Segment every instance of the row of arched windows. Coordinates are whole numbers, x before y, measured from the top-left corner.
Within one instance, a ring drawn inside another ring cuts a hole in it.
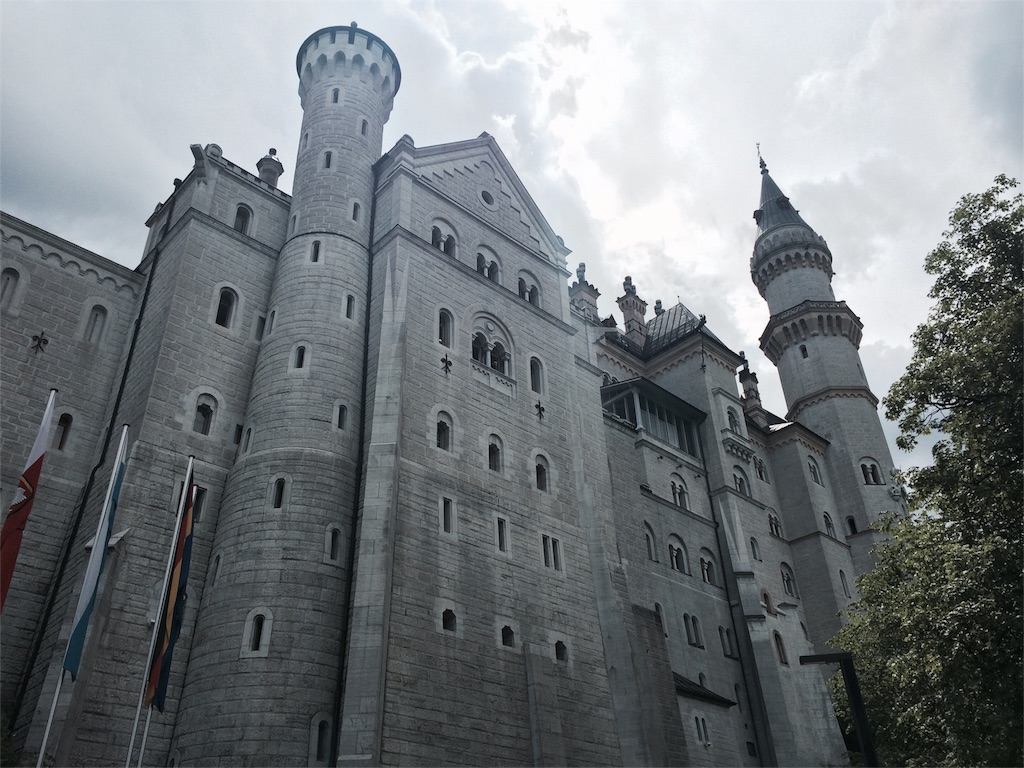
[[[110,311],[104,304],[94,303],[83,308],[83,313],[79,322],[79,329],[76,336],[88,344],[99,344],[103,339],[107,328]],[[12,267],[5,267],[0,274],[0,312],[7,313],[15,309],[19,294],[23,288],[21,272]]]
[[[453,607],[446,607],[441,610],[440,628],[443,632],[455,634],[459,634],[459,618]],[[513,648],[518,648],[516,637],[516,629],[510,624],[504,624],[498,633],[498,640],[502,647]],[[556,661],[568,661],[568,649],[564,640],[556,640],[553,646],[554,657]]]
[[[236,330],[239,326],[242,301],[239,293],[233,287],[223,286],[217,290],[213,310],[213,323],[228,330]],[[261,315],[257,319],[255,337],[258,342],[273,331],[276,318],[276,308],[265,317]],[[341,316],[348,321],[356,317],[356,296],[347,294],[341,308]],[[94,329],[95,324],[92,317],[88,326],[90,334],[101,333],[106,319],[105,309],[99,321],[98,329]],[[315,241],[309,257],[316,263],[320,257],[319,241]],[[103,310],[101,306],[93,309]]]
[[[475,254],[473,265],[478,273],[495,284],[502,285],[502,267],[496,254],[487,246],[480,246]],[[430,239],[431,245],[451,257],[458,258],[458,245],[454,230],[448,222],[436,221],[431,229]],[[519,298],[534,306],[541,306],[541,293],[538,281],[534,275],[524,269],[519,271],[516,287]]]
[[[494,339],[489,339],[485,331],[481,330],[473,335],[471,342],[471,358],[477,363],[503,375],[510,375],[513,368],[511,348],[506,339],[493,332]],[[437,334],[438,342],[444,347],[453,349],[455,333],[455,323],[453,314],[447,309],[443,308],[438,313]],[[529,369],[530,391],[540,394],[545,393],[545,384],[544,367],[540,359],[534,356],[530,358]]]
[[[692,575],[686,546],[682,538],[673,533],[668,536],[668,545],[669,563],[671,570],[688,575]],[[702,581],[714,586],[720,586],[720,581],[717,573],[715,559],[709,550],[702,548],[699,554],[700,570]],[[648,561],[659,562],[658,547],[655,534],[651,525],[644,521],[643,530]]]

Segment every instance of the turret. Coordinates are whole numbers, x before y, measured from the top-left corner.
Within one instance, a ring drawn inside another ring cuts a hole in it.
[[[238,458],[228,475],[213,546],[220,569],[215,588],[204,594],[174,743],[184,762],[240,762],[246,755],[263,754],[267,763],[307,763],[311,728],[324,745],[332,740],[346,622],[350,550],[358,491],[359,425],[362,417],[371,215],[374,192],[373,166],[380,156],[382,135],[401,78],[397,60],[384,41],[354,25],[320,29],[298,49],[297,69],[303,114],[285,242],[277,258],[264,332],[255,366]],[[268,182],[279,165],[272,154],[259,165]]]
[[[626,338],[643,347],[647,334],[645,316],[647,304],[637,296],[635,287],[630,276],[626,276],[623,283],[624,295],[617,299],[617,303],[623,314],[623,322]]]
[[[284,168],[282,164],[276,156],[276,149],[270,148],[268,152],[257,164],[257,169],[261,180],[266,182],[272,186],[277,187],[279,177],[283,172]]]
[[[580,262],[576,271],[578,280],[569,287],[569,296],[572,306],[586,317],[592,320],[597,320],[597,300],[600,295],[598,289],[587,281],[585,276],[586,268],[585,263]]]

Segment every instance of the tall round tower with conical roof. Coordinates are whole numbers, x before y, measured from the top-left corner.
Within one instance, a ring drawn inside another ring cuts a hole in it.
[[[764,353],[777,366],[788,406],[788,419],[802,423],[830,441],[828,475],[841,510],[817,510],[841,521],[858,573],[870,568],[869,550],[877,536],[867,528],[884,509],[903,510],[900,489],[892,483],[892,460],[877,412],[878,399],[870,390],[858,355],[863,326],[845,302],[836,300],[832,287],[832,255],[825,241],[810,227],[772,179],[763,160],[760,205],[753,215],[759,228],[751,261],[751,277],[769,306],[771,317],[759,342]],[[825,480],[808,468],[813,481]]]
[[[264,764],[315,764],[332,743],[345,629],[350,546],[358,484],[359,430],[363,400],[364,355],[375,162],[380,158],[382,135],[402,75],[395,55],[380,38],[354,25],[320,29],[301,45],[296,59],[303,116],[285,242],[278,256],[264,335],[254,371],[238,459],[228,475],[214,542],[210,576],[203,596],[173,746],[182,763],[226,762],[261,753]]]

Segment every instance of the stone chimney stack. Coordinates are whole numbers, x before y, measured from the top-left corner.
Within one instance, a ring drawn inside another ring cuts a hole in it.
[[[259,178],[273,187],[277,187],[278,181],[284,169],[282,164],[278,159],[276,155],[277,152],[275,148],[270,148],[267,155],[260,159],[256,166],[259,173]]]

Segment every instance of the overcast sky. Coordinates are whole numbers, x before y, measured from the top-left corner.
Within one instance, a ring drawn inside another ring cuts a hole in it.
[[[733,349],[745,351],[759,377],[764,405],[782,415],[787,411],[773,367],[757,347],[769,313],[748,275],[760,186],[756,142],[774,178],[833,252],[834,291],[865,323],[861,354],[872,389],[881,398],[911,359],[911,332],[928,315],[930,278],[922,270],[923,256],[938,243],[959,196],[987,189],[998,172],[1022,177],[1024,2],[998,2],[528,2],[32,2],[3,1],[0,5],[0,204],[4,210],[128,267],[138,265],[147,233],[143,222],[192,166],[190,143],[218,143],[228,159],[250,170],[272,145],[287,167],[280,187],[289,191],[301,119],[294,62],[298,46],[316,29],[355,22],[387,41],[401,62],[402,82],[383,141],[386,150],[407,132],[420,147],[492,133],[554,229],[571,249],[569,267],[586,261],[588,279],[602,291],[600,310],[621,317],[614,302],[628,273],[648,304],[683,302]],[[928,453],[902,454],[894,447],[895,426],[885,424],[897,466],[920,465]]]

